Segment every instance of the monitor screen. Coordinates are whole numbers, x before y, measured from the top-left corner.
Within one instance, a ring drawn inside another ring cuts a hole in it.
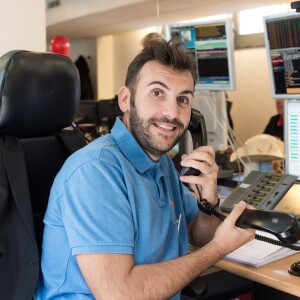
[[[285,100],[284,117],[284,130],[285,152],[285,169],[287,174],[295,175],[300,177],[300,99],[291,99]]]
[[[78,124],[87,123],[92,123],[97,124],[99,123],[98,108],[98,101],[96,100],[80,100],[79,105],[78,105],[74,121]]]
[[[122,116],[123,114],[120,109],[118,102],[118,98],[116,95],[115,98],[109,99],[102,99],[97,103],[99,103],[98,107],[99,125],[103,123],[108,123],[110,128],[111,129],[115,121],[115,120],[118,116]]]
[[[298,215],[300,216],[299,196],[300,194],[300,184],[298,183],[294,183],[279,202],[274,208],[274,210],[293,214]]]
[[[169,34],[171,39],[178,39],[182,42],[184,47],[190,52],[195,59],[197,66],[197,76],[196,89],[207,90],[231,90],[235,89],[235,79],[233,53],[233,32],[231,20],[227,19],[215,21],[180,24],[169,25]]]
[[[300,15],[296,13],[285,13],[287,14],[282,14],[264,17],[264,32],[266,49],[271,81],[271,89],[273,98],[293,99],[300,98]]]

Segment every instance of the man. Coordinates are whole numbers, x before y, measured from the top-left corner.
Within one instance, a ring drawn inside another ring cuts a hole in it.
[[[124,117],[117,120],[110,134],[96,140],[71,156],[57,176],[52,188],[46,215],[42,259],[42,267],[44,285],[40,285],[37,294],[37,299],[180,299],[179,291],[206,269],[221,259],[228,253],[255,237],[253,230],[246,230],[233,226],[245,207],[245,203],[241,202],[221,225],[219,219],[199,211],[195,198],[182,182],[188,183],[201,189],[202,197],[208,200],[214,207],[217,203],[217,166],[214,161],[214,150],[208,146],[202,147],[183,157],[182,166],[196,168],[203,173],[199,176],[179,176],[166,152],[181,138],[189,123],[196,77],[193,59],[179,47],[163,41],[154,41],[148,43],[129,66],[125,86],[121,87],[117,98]],[[195,245],[203,247],[187,256],[188,240]]]
[[[283,141],[284,129],[284,118],[283,120],[284,114],[284,99],[276,99],[276,106],[277,114],[271,117],[263,133],[266,134],[268,134],[276,137]]]

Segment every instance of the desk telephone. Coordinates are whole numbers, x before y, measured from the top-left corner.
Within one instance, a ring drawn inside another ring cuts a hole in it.
[[[291,175],[257,171],[251,171],[226,199],[221,206],[223,211],[230,212],[234,204],[238,202],[241,198],[247,203],[251,205],[257,209],[270,210],[274,209],[286,193],[297,180],[297,176]]]
[[[228,212],[232,210],[233,204],[243,199],[258,210],[252,210],[246,209],[238,219],[236,225],[243,228],[252,228],[268,232],[276,236],[280,242],[258,236],[255,237],[274,244],[287,245],[296,250],[300,250],[300,248],[290,244],[296,243],[300,238],[300,219],[290,214],[274,211],[268,211],[267,209],[273,208],[287,190],[296,180],[297,176],[268,173],[269,174],[253,171],[254,173],[250,173],[244,180],[245,185],[251,186],[248,190],[244,188],[240,185],[224,202],[220,207],[223,210]],[[194,149],[207,144],[207,136],[204,116],[197,109],[192,109],[190,123],[188,129],[191,133]],[[223,220],[226,217],[215,210],[211,206],[205,199],[201,199],[201,194],[198,188],[200,202],[198,205],[200,209],[209,214],[213,214]],[[201,171],[191,168],[185,167],[181,170],[180,175],[185,175],[199,176]],[[254,182],[252,185],[250,182]]]

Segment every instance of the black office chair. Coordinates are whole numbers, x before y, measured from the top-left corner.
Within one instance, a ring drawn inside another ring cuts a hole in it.
[[[43,230],[43,219],[47,204],[50,189],[55,176],[68,156],[73,152],[84,146],[86,142],[81,133],[75,128],[71,127],[80,97],[80,84],[78,70],[70,59],[61,55],[50,53],[41,53],[17,50],[9,52],[0,58],[0,299],[19,300],[33,298],[40,270],[39,261]]]
[[[254,282],[223,270],[218,270],[198,278],[194,281],[182,291],[181,300],[220,300],[239,299],[242,295],[244,299],[252,299],[252,294],[254,290]]]

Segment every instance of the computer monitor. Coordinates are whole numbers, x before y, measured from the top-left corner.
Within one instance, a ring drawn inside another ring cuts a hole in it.
[[[278,203],[273,209],[278,211],[300,216],[299,196],[300,192],[300,185],[298,181],[291,186]]]
[[[86,123],[92,123],[97,125],[99,124],[98,105],[98,101],[96,100],[80,100],[78,107],[76,112],[74,121],[78,124]]]
[[[115,121],[118,116],[122,116],[122,112],[119,107],[117,95],[115,98],[103,100],[98,101],[98,110],[99,126],[103,126],[103,125],[107,126],[109,131],[110,131],[113,126]]]
[[[192,54],[195,59],[197,66],[197,76],[196,89],[207,90],[235,90],[235,78],[233,52],[234,52],[233,43],[233,34],[232,23],[230,19],[223,19],[223,20],[177,24],[169,25],[169,38],[174,39],[178,39],[182,42],[184,47]]]
[[[267,57],[271,81],[271,89],[273,98],[294,99],[300,98],[300,15],[297,13],[292,12],[292,13],[281,14],[264,17],[264,28],[265,44],[267,53]]]
[[[300,177],[300,99],[289,99],[285,101],[284,116],[284,130],[285,152],[285,170],[287,174],[295,175]]]

